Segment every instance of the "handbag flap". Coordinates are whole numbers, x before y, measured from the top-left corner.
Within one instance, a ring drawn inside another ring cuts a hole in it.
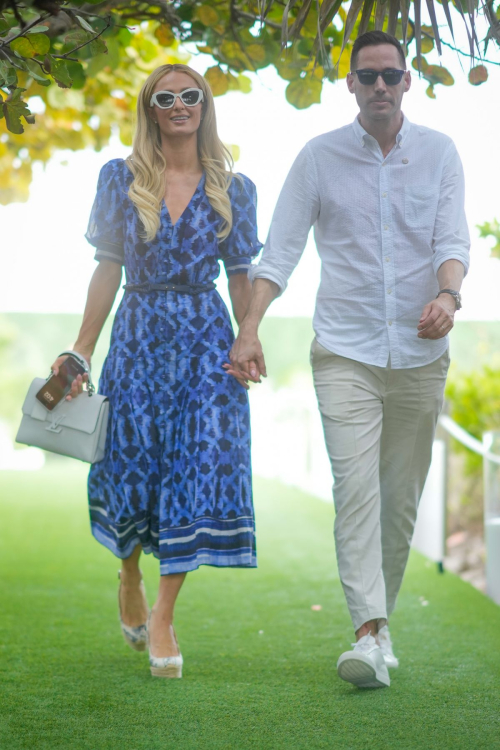
[[[69,401],[63,400],[51,411],[45,408],[36,398],[36,394],[42,387],[46,381],[44,378],[35,378],[31,384],[22,407],[23,414],[37,420],[55,424],[63,428],[75,429],[79,431],[91,434],[95,431],[103,405],[109,399],[99,394],[89,396],[85,391],[75,399]]]

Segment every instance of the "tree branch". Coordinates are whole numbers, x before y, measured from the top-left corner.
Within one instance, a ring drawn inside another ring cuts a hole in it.
[[[23,36],[28,33],[30,29],[49,18],[49,14],[45,14],[47,15],[42,15],[38,18],[32,21],[25,25],[20,32],[13,36],[7,39],[0,41],[0,47],[6,46],[16,39]]]
[[[52,57],[59,59],[73,59],[68,56],[73,54],[80,49],[90,44],[102,35],[111,25],[111,19],[112,18],[108,17],[106,26],[102,30],[95,34],[92,38],[88,39],[84,42],[73,49],[62,55],[52,55]]]

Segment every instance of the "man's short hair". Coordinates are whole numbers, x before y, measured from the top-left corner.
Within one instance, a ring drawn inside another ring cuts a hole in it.
[[[358,52],[364,47],[369,46],[377,46],[385,44],[389,44],[393,46],[398,50],[401,60],[403,69],[406,69],[406,62],[404,52],[401,44],[395,37],[379,30],[373,30],[365,33],[357,38],[354,43],[351,54],[351,72],[356,69]]]

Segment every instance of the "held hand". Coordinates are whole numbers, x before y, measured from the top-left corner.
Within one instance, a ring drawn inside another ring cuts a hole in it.
[[[83,376],[79,375],[73,381],[70,392],[66,395],[66,400],[69,401],[81,394],[83,390],[83,384],[87,382],[89,377],[85,373]],[[68,355],[63,355],[65,356],[58,357],[52,365],[50,370],[56,375],[57,375],[61,366],[68,357]],[[90,355],[80,353],[85,359],[90,369]]]
[[[253,382],[260,382],[260,376],[267,377],[267,373],[262,348],[256,332],[247,333],[242,327],[239,334],[234,343],[229,356],[232,368],[245,380],[250,380]]]
[[[247,380],[240,371],[236,369],[229,363],[224,363],[223,367],[227,374],[232,376],[247,390],[249,390],[249,386]],[[256,363],[250,363],[250,368],[256,368]],[[260,380],[257,382],[261,382]]]
[[[424,307],[418,327],[418,337],[422,338],[435,340],[443,337],[454,327],[454,315],[456,311],[455,299],[450,295],[446,294],[442,294]]]

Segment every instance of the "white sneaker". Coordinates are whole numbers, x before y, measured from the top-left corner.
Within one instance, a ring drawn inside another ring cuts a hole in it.
[[[384,660],[388,668],[397,668],[399,665],[399,661],[393,652],[393,648],[388,626],[386,625],[378,631],[378,637]]]
[[[339,658],[337,665],[338,674],[342,679],[359,687],[370,688],[390,686],[390,678],[381,649],[372,635],[366,634],[357,643],[353,644],[353,650],[343,653]]]

